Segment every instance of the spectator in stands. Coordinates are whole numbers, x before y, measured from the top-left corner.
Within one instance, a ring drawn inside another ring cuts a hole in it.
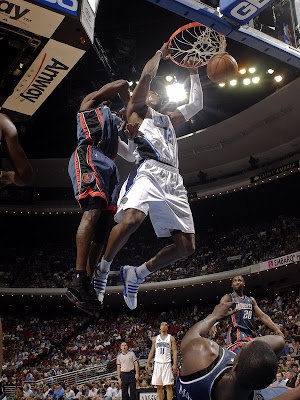
[[[118,394],[118,390],[117,389],[114,382],[111,382],[110,386],[108,387],[106,391],[105,398],[108,400],[112,400],[112,398],[113,398]]]
[[[286,386],[291,388],[295,388],[295,384],[297,379],[297,376],[295,376],[294,372],[290,371],[287,371],[286,374]]]
[[[54,398],[52,399],[62,399],[64,395],[65,390],[63,386],[63,385],[60,384],[56,386],[56,389],[52,397]]]
[[[32,391],[30,386],[29,384],[25,384],[23,387],[23,397],[25,398],[32,397],[33,395],[33,391]]]
[[[276,375],[276,381],[273,382],[270,386],[270,387],[285,386],[286,386],[286,383],[284,379],[283,380],[283,376],[282,372],[278,372]]]
[[[65,399],[73,400],[75,398],[75,394],[73,390],[69,387],[71,386],[67,386],[63,396],[64,400]]]
[[[98,390],[96,386],[94,385],[96,384],[92,384],[88,385],[89,387],[88,396],[87,394],[88,399],[95,399],[98,395]]]

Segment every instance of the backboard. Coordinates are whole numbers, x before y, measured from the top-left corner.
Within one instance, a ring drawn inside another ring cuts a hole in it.
[[[199,0],[148,0],[148,1],[189,19],[201,23],[230,38],[249,46],[300,69],[300,36],[299,32],[300,10],[300,3],[296,0],[221,0],[218,5],[215,0],[209,0],[209,6]]]

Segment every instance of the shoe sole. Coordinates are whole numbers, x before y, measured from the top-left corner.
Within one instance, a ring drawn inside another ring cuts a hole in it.
[[[98,304],[100,305],[95,305],[84,302],[79,301],[77,297],[68,289],[67,290],[66,295],[69,300],[76,306],[84,310],[95,311],[100,311],[103,307],[101,303]]]

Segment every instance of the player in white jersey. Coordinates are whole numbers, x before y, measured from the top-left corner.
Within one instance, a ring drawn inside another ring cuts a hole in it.
[[[115,219],[118,223],[111,232],[105,252],[95,276],[101,288],[98,292],[99,301],[103,299],[108,274],[112,260],[126,243],[130,236],[140,225],[148,214],[158,237],[173,236],[173,244],[162,249],[158,254],[138,267],[128,266],[121,267],[121,276],[124,287],[124,300],[130,309],[135,309],[137,305],[137,293],[139,284],[143,282],[147,275],[193,253],[195,249],[194,228],[193,220],[182,178],[178,170],[178,153],[176,137],[174,127],[183,123],[199,112],[203,107],[203,95],[197,68],[190,68],[191,87],[189,103],[181,106],[167,115],[162,114],[158,111],[162,103],[161,98],[158,94],[150,90],[150,83],[156,74],[161,58],[168,59],[167,43],[162,48],[148,61],[144,68],[140,79],[127,106],[127,119],[131,126],[138,126],[138,132],[134,140],[137,147],[136,152],[140,164],[136,174],[131,174],[121,189],[118,205],[118,209]]]
[[[166,386],[167,396],[167,400],[172,400],[173,396],[172,389],[174,382],[174,373],[176,373],[177,367],[177,349],[174,337],[168,334],[168,326],[167,322],[162,322],[160,326],[160,335],[154,337],[152,341],[152,346],[148,358],[145,371],[150,372],[150,364],[154,355],[154,366],[151,384],[153,386],[157,386],[157,390],[158,400],[163,400],[164,396],[163,387]],[[173,354],[173,365],[172,367],[171,351]]]

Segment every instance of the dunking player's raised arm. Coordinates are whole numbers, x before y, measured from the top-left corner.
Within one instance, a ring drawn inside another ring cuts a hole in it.
[[[203,109],[203,93],[199,75],[198,72],[198,68],[190,68],[190,75],[191,85],[190,90],[189,103],[180,106],[174,111],[168,114],[174,127],[177,126],[187,121]],[[191,57],[188,62],[193,66],[193,60]]]
[[[161,49],[156,52],[155,54],[145,65],[138,83],[128,104],[127,111],[127,118],[128,122],[142,122],[148,108],[146,102],[152,79],[155,77],[160,63],[161,58],[166,59],[168,58],[168,52],[167,43],[164,43]]]
[[[100,105],[104,101],[108,101],[112,99],[117,95],[119,95],[126,107],[130,99],[129,84],[126,80],[122,80],[117,80],[109,83],[105,85],[98,90],[87,95],[83,100],[80,107],[80,111],[87,111],[92,109]]]

